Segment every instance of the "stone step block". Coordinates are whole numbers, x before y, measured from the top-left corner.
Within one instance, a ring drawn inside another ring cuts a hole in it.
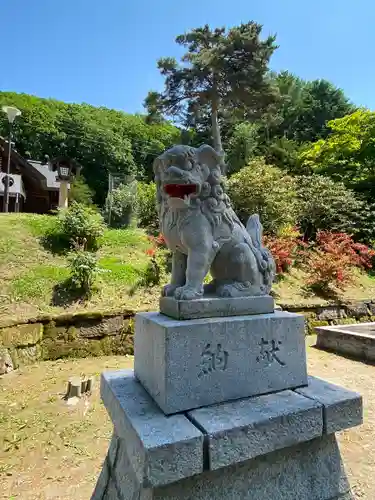
[[[302,315],[280,311],[269,314],[188,320],[176,320],[158,313],[140,313],[136,315],[135,334],[135,375],[165,413],[170,414],[193,409],[217,403],[299,387],[307,385],[304,319]]]
[[[189,412],[189,419],[207,435],[210,469],[213,470],[239,462],[321,436],[323,428],[322,405],[314,401],[289,390],[277,393],[206,407]]]
[[[159,303],[161,313],[172,318],[180,320],[184,320],[204,318],[236,316],[273,313],[275,308],[274,300],[271,296],[266,295],[262,296],[244,297],[231,298],[209,297],[204,297],[192,300],[177,300],[172,297],[161,297]]]
[[[308,386],[303,388],[297,389],[296,392],[317,402],[323,405],[323,418],[324,432],[328,434],[336,432],[355,426],[362,424],[363,420],[363,409],[362,396],[355,392],[343,388],[316,377],[308,376]]]
[[[175,415],[168,418],[157,406],[135,378],[132,370],[118,370],[120,371],[103,373],[101,379],[101,396],[114,425],[116,435],[121,439],[126,439],[126,448],[129,459],[139,483],[143,485],[155,486],[171,482],[203,471],[203,435],[188,419],[185,415]]]
[[[334,434],[327,435],[323,429],[323,408],[343,400],[332,387],[323,387],[319,381],[310,380],[308,396],[289,390],[263,396],[225,403],[179,415],[165,416],[134,377],[131,370],[103,374],[101,383],[103,400],[114,424],[114,433],[103,468],[91,500],[133,500],[137,498],[144,500],[271,500],[350,500],[351,494]],[[350,426],[353,420],[344,410],[341,416],[341,427]],[[345,397],[360,402],[348,390]],[[315,401],[316,396],[325,403]],[[345,426],[345,415],[349,420]]]

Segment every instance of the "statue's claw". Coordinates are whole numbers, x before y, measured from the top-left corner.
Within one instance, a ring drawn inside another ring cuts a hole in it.
[[[164,286],[162,290],[162,296],[165,297],[169,297],[174,295],[175,291],[178,287],[177,285],[168,284]]]
[[[199,291],[194,288],[187,285],[186,285],[176,289],[174,293],[175,298],[179,300],[191,300],[196,298],[200,298],[203,294],[203,290]]]

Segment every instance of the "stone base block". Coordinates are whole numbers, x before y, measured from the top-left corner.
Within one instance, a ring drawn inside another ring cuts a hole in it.
[[[317,335],[317,347],[340,354],[347,355],[357,359],[362,359],[375,362],[375,323],[360,323],[362,324],[344,325],[335,325],[315,328]]]
[[[134,377],[130,370],[103,375],[101,388],[102,398],[114,424],[114,433],[102,471],[91,500],[221,500],[297,500],[348,500],[352,498],[334,433],[328,433],[334,427],[339,430],[361,423],[362,402],[359,395],[310,377],[307,396],[289,390],[278,393],[221,404],[170,417],[165,416]]]
[[[171,297],[161,297],[159,302],[160,308],[160,312],[165,315],[180,320],[186,320],[203,318],[222,317],[273,313],[275,307],[273,297],[266,295],[262,296],[245,297],[231,298],[205,297],[193,300],[177,300]]]
[[[210,471],[158,488],[149,488],[140,485],[128,459],[124,440],[119,440],[116,436],[112,439],[117,443],[117,452],[113,462],[107,457],[93,496],[91,500],[132,500],[136,499],[149,500],[277,500],[345,500],[352,499],[336,440],[333,434],[315,440],[281,450],[238,464],[233,465],[222,470]]]
[[[307,385],[306,360],[303,315],[277,311],[271,314],[188,320],[175,320],[158,313],[141,313],[136,315],[135,336],[135,375],[166,414],[171,414],[213,404]]]

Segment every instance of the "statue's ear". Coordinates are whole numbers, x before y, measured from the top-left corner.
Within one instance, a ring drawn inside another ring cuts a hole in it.
[[[200,146],[197,150],[197,155],[200,163],[202,164],[206,164],[209,168],[210,170],[216,167],[220,164],[221,160],[221,155],[216,152],[211,146],[205,144],[205,145]]]
[[[159,157],[155,159],[153,163],[153,171],[155,176],[159,175],[162,167],[162,162]]]
[[[219,166],[223,175],[225,173],[224,152],[218,153],[215,149],[210,146],[205,144],[201,146],[197,149],[197,155],[201,164],[206,164],[210,170],[214,168]]]

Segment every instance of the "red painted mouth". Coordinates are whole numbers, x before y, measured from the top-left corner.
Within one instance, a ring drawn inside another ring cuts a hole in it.
[[[171,197],[184,199],[185,197],[197,192],[197,186],[194,184],[166,184],[164,187],[164,191]]]

